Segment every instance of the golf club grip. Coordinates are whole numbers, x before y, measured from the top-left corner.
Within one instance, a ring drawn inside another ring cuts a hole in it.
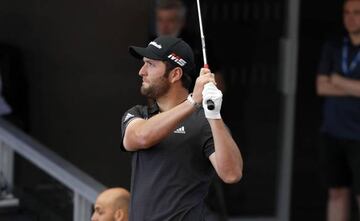
[[[214,110],[215,109],[215,105],[213,101],[211,100],[207,100],[206,103],[208,110]],[[205,68],[209,69],[209,65],[208,64],[204,64],[204,68]]]
[[[211,100],[207,100],[206,102],[208,110],[214,110],[215,109],[215,105],[213,101]]]

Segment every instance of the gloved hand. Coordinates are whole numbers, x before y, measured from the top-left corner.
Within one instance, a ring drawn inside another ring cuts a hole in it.
[[[203,100],[202,102],[205,113],[206,118],[211,119],[221,119],[220,110],[221,110],[222,100],[223,93],[211,82],[206,84],[205,84],[204,88],[202,92]],[[213,101],[215,106],[214,110],[208,110],[207,106],[207,102],[208,100],[212,100]]]

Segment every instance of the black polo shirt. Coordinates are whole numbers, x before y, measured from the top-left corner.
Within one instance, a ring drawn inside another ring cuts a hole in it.
[[[188,221],[198,221],[203,220],[204,208],[204,199],[207,194],[208,189],[215,172],[211,163],[208,158],[214,151],[214,145],[210,125],[205,117],[203,109],[194,112],[194,113],[177,126],[175,130],[167,137],[158,144],[149,149],[133,152],[132,161],[131,196],[130,211],[130,221],[164,221],[177,220]],[[127,126],[132,120],[138,118],[147,119],[160,112],[156,104],[150,107],[138,105],[132,108],[125,113],[122,120],[122,137],[123,137]]]

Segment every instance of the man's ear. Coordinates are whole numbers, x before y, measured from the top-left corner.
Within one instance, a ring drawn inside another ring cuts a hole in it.
[[[170,73],[170,77],[169,79],[171,83],[175,83],[175,82],[180,80],[181,79],[183,74],[183,70],[179,67],[177,67],[173,69]]]
[[[119,210],[116,210],[114,215],[115,221],[124,221],[125,215],[124,211],[121,209],[117,209]]]

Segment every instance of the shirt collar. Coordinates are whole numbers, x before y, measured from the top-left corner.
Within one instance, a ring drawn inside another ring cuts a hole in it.
[[[159,113],[159,107],[157,103],[155,102],[148,107],[148,112],[150,116],[152,116],[158,113]]]

